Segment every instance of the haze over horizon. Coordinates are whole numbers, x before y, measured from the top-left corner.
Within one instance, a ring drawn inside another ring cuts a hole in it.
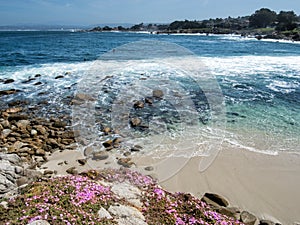
[[[116,0],[112,1],[96,0],[72,0],[12,0],[8,1],[0,0],[0,26],[24,24],[65,25],[75,25],[86,26],[96,24],[134,24],[143,22],[148,23],[168,23],[177,20],[200,20],[212,18],[225,18],[229,16],[234,17],[250,15],[258,9],[265,7],[278,12],[281,10],[288,11],[293,10],[298,16],[300,13],[300,1],[290,0],[279,0],[275,2],[270,0],[248,0],[242,3],[238,0],[163,0],[146,0]]]

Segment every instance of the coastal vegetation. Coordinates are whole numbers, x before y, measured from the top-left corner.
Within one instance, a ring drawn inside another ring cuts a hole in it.
[[[112,27],[107,26],[101,27],[96,27],[88,31],[145,31],[159,34],[164,33],[172,34],[173,33],[195,33],[218,34],[238,34],[244,36],[254,36],[258,39],[266,38],[279,39],[286,39],[296,41],[300,41],[300,16],[293,11],[281,11],[278,13],[267,8],[262,8],[255,11],[252,15],[233,18],[229,16],[228,18],[220,18],[201,20],[192,20],[174,21],[168,24],[154,24],[150,23],[148,24],[140,23],[127,28],[122,26]]]

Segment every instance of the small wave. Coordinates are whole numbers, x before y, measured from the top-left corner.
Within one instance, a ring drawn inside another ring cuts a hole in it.
[[[253,152],[260,153],[268,155],[272,155],[274,156],[278,155],[278,152],[277,151],[265,150],[261,150],[253,147],[242,145],[244,144],[241,144],[235,140],[231,140],[231,139],[226,138],[225,137],[224,142],[226,142],[241,149],[242,149]]]
[[[292,92],[295,92],[296,90],[299,86],[299,84],[292,82],[282,81],[276,80],[274,81],[268,85],[266,87],[273,91],[278,92],[280,92],[284,94],[288,94]]]

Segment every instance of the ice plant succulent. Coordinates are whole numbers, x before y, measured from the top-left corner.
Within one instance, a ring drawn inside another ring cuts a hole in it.
[[[208,224],[231,225],[237,225],[242,223],[212,210],[209,206],[199,199],[189,194],[181,193],[171,193],[163,189],[151,178],[130,170],[124,169],[119,170],[109,169],[98,171],[93,170],[74,176],[62,176],[53,178],[46,181],[40,181],[33,183],[25,188],[16,198],[9,200],[8,209],[0,208],[0,217],[4,224],[25,224],[37,220],[45,220],[54,225],[59,224],[117,224],[116,218],[100,218],[97,213],[101,208],[108,209],[112,205],[120,204],[132,206],[126,199],[121,198],[111,191],[111,186],[117,183],[124,182],[130,183],[142,191],[141,200],[144,206],[139,209],[143,214],[147,223],[155,225],[160,224],[180,225],[191,224]]]

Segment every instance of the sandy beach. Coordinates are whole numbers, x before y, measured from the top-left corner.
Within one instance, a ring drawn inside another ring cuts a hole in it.
[[[246,151],[242,151],[239,149],[227,149],[221,151],[211,166],[203,172],[198,171],[199,162],[201,158],[197,157],[190,159],[183,168],[169,179],[161,182],[161,185],[168,190],[172,191],[189,192],[199,197],[206,192],[217,193],[227,198],[232,206],[236,206],[240,208],[251,212],[261,219],[267,219],[280,222],[282,224],[299,224],[300,220],[300,207],[299,203],[300,199],[300,156],[295,154],[280,154],[276,156],[267,155]],[[158,178],[167,176],[165,175],[170,172],[167,170],[154,170]],[[140,166],[148,160],[139,159]],[[168,168],[172,168],[171,164]]]

